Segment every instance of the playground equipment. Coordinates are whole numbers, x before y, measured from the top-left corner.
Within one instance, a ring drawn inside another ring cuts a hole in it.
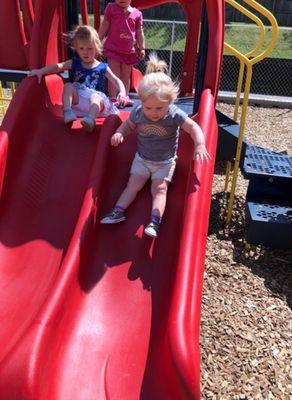
[[[245,159],[243,167],[243,174],[249,181],[246,200],[247,200],[247,212],[246,235],[247,242],[251,244],[259,244],[277,248],[292,249],[292,204],[291,200],[292,184],[292,157],[253,145],[248,145],[246,150]]]
[[[254,21],[259,26],[259,38],[257,46],[246,54],[242,54],[225,42],[225,48],[240,60],[240,65],[236,100],[233,120],[218,112],[217,116],[219,127],[219,137],[217,157],[227,160],[227,168],[225,186],[227,191],[233,163],[233,172],[227,214],[227,224],[231,219],[232,211],[239,168],[241,168],[244,177],[249,180],[249,184],[246,198],[247,202],[246,213],[247,220],[246,227],[246,239],[249,244],[257,244],[280,248],[292,248],[292,203],[288,193],[291,193],[292,181],[292,157],[246,143],[244,139],[244,132],[252,74],[253,65],[260,61],[270,53],[278,39],[278,28],[277,23],[273,15],[254,0],[246,0],[245,3],[257,11],[271,23],[272,35],[269,43],[266,38],[267,30],[260,18],[234,0],[225,0],[231,5]],[[246,72],[241,117],[238,123],[241,94],[243,85],[245,68]]]
[[[200,399],[199,325],[204,263],[213,171],[217,139],[217,124],[215,111],[223,49],[224,0],[209,0],[205,2],[209,35],[198,80],[201,88],[196,94],[197,120],[205,133],[207,146],[213,161],[202,167],[192,162],[192,143],[187,135],[182,134],[179,146],[179,156],[175,181],[170,189],[165,217],[159,239],[155,241],[143,236],[143,225],[147,223],[151,196],[147,189],[141,192],[128,213],[126,222],[115,227],[101,226],[98,221],[113,203],[128,177],[129,166],[135,150],[135,136],[130,136],[125,145],[117,149],[109,147],[109,139],[120,122],[118,116],[97,121],[97,134],[87,136],[77,120],[70,131],[64,126],[61,116],[62,79],[56,75],[47,76],[40,86],[34,78],[26,78],[19,85],[2,124],[0,135],[1,200],[0,207],[0,286],[1,290],[0,363],[0,399],[128,399]],[[27,67],[32,68],[57,61],[60,54],[58,44],[59,22],[62,18],[61,0],[36,0]],[[202,0],[182,1],[189,25],[181,91],[190,93],[193,87],[200,17],[203,4]],[[137,1],[132,4],[144,7],[159,5],[165,1]],[[121,119],[128,115],[128,111],[122,111]],[[181,107],[188,102],[180,99]]]
[[[28,54],[34,17],[33,3],[29,0],[24,0],[22,3],[22,11],[20,8],[19,0],[13,0],[9,1],[4,1],[1,3],[0,24],[0,111],[4,114],[15,91],[15,83],[24,78],[20,72],[28,69]],[[1,80],[11,82],[10,86],[11,90],[11,96],[4,95]],[[8,25],[7,21],[11,23]]]
[[[227,223],[230,223],[235,193],[241,155],[242,153],[242,145],[247,112],[250,89],[252,77],[252,69],[255,64],[267,56],[273,48],[278,38],[278,25],[273,15],[262,6],[253,0],[246,0],[245,3],[257,11],[269,21],[273,30],[272,38],[269,44],[262,50],[266,37],[266,29],[261,20],[253,13],[235,1],[233,0],[225,0],[227,2],[252,20],[258,25],[260,34],[257,46],[252,50],[246,54],[241,53],[227,43],[225,43],[225,48],[240,60],[240,66],[234,115],[234,120],[238,121],[238,113],[244,78],[244,72],[246,71],[242,109],[241,117],[240,121],[236,152],[233,167],[233,171],[231,187],[227,213]],[[231,168],[231,162],[228,162],[226,176],[225,191],[227,189]]]

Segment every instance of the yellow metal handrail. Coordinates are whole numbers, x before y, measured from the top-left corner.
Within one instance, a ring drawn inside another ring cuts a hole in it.
[[[266,18],[270,22],[272,29],[272,36],[271,41],[265,49],[260,54],[256,55],[256,53],[260,51],[266,39],[266,29],[262,22],[258,17],[234,0],[224,0],[229,4],[243,13],[256,23],[259,26],[260,34],[259,40],[257,45],[254,49],[247,53],[243,54],[224,41],[224,48],[240,60],[240,67],[235,105],[234,118],[236,122],[238,118],[238,112],[243,82],[244,70],[246,66],[246,74],[241,117],[239,127],[239,133],[235,158],[234,163],[232,181],[227,213],[227,223],[229,223],[231,219],[239,168],[245,124],[252,76],[252,71],[253,65],[260,61],[264,58],[268,56],[274,47],[277,40],[279,32],[277,22],[273,14],[255,1],[253,0],[245,0],[245,3],[253,8]],[[229,176],[231,169],[231,163],[228,161],[226,173],[225,190],[228,188]]]
[[[5,96],[3,90],[2,83],[0,80],[0,116],[3,117],[4,117],[6,110],[16,90],[16,87],[15,82],[11,82],[10,85],[11,92],[11,96]]]

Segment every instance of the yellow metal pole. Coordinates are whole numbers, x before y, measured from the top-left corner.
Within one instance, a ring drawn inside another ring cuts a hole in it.
[[[225,1],[231,4],[240,11],[247,15],[251,19],[258,25],[260,34],[259,35],[259,39],[256,48],[249,52],[248,55],[251,55],[257,52],[261,47],[264,42],[265,38],[265,30],[264,26],[262,22],[259,18],[243,7],[239,4],[232,0],[227,0]],[[240,61],[240,68],[237,86],[237,92],[235,102],[234,116],[233,117],[235,121],[237,121],[240,102],[240,99],[242,88],[244,73],[244,62]],[[224,191],[227,191],[228,189],[230,174],[232,166],[231,162],[227,162],[226,171],[225,183],[224,187]]]
[[[4,117],[5,111],[5,105],[4,101],[7,100],[4,96],[2,85],[2,83],[0,80],[0,106],[1,112],[3,115]]]
[[[240,61],[240,65],[238,82],[237,89],[237,93],[235,101],[234,113],[233,117],[235,122],[237,122],[238,118],[239,109],[241,92],[242,90],[242,86],[244,74],[244,69],[245,65],[243,61],[241,59]]]
[[[11,82],[11,93],[13,98],[13,94],[14,95],[16,90],[16,86],[15,82]]]
[[[257,46],[252,50],[245,55],[248,56],[248,57],[255,54],[259,49],[261,49],[263,44],[264,44],[266,32],[265,31],[265,27],[263,23],[259,17],[258,17],[250,11],[238,3],[234,0],[225,0],[225,2],[229,4],[233,7],[235,8],[257,24],[259,29],[259,38]]]
[[[248,104],[248,97],[250,90],[252,74],[252,65],[247,65],[246,80],[244,95],[243,101],[241,118],[239,132],[236,154],[234,165],[233,175],[227,213],[227,218],[226,220],[227,224],[230,223],[234,201],[236,187],[239,169],[241,154],[243,140],[246,117]]]
[[[232,166],[230,161],[227,161],[226,170],[225,183],[224,188],[224,192],[227,192],[229,183],[231,168]]]
[[[233,172],[232,181],[227,213],[227,224],[231,221],[232,212],[239,169],[241,154],[246,117],[252,76],[252,68],[254,64],[260,61],[270,53],[276,42],[279,34],[278,27],[276,20],[270,12],[253,0],[245,0],[246,3],[263,15],[268,19],[272,27],[272,39],[266,49],[256,56],[253,55],[260,50],[265,38],[265,27],[260,19],[233,0],[224,0],[228,3],[242,12],[259,25],[260,32],[260,36],[258,44],[255,49],[245,54],[241,53],[227,43],[224,43],[225,49],[235,55],[240,61],[240,68],[238,81],[234,115],[234,120],[237,121],[244,73],[244,69],[246,66],[246,79],[243,100],[242,110],[239,130],[239,134],[236,152]],[[231,162],[227,167],[226,173],[225,186],[224,190],[227,190],[231,167]],[[251,60],[248,58],[254,56]]]

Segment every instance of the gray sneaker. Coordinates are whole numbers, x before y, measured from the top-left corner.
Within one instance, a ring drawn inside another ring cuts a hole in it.
[[[150,222],[144,230],[144,233],[149,236],[155,238],[157,238],[158,237],[159,225],[160,227],[159,223],[153,222],[155,221],[150,221]]]
[[[91,116],[90,115],[83,117],[81,120],[81,124],[87,132],[92,132],[94,130],[95,126],[95,119]]]
[[[123,211],[116,210],[112,210],[111,213],[110,213],[102,219],[101,219],[100,223],[103,224],[113,224],[121,222],[125,220],[126,218]]]
[[[73,109],[65,109],[67,110],[63,110],[64,122],[65,124],[69,124],[77,120],[77,118],[73,111],[71,110]]]

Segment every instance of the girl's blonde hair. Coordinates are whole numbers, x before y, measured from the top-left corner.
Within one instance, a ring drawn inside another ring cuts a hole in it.
[[[77,26],[75,29],[64,34],[65,39],[68,45],[70,45],[73,51],[77,41],[87,41],[94,44],[97,56],[101,56],[102,55],[103,47],[101,41],[97,32],[94,28],[88,25],[84,25],[80,26]]]
[[[169,103],[173,103],[177,97],[179,90],[178,85],[174,83],[168,74],[167,65],[164,61],[158,59],[157,55],[154,53],[149,54],[149,60],[147,63],[146,71],[146,75],[141,79],[138,89],[138,94],[141,100],[141,101],[145,100],[149,97],[154,95],[158,99]]]

